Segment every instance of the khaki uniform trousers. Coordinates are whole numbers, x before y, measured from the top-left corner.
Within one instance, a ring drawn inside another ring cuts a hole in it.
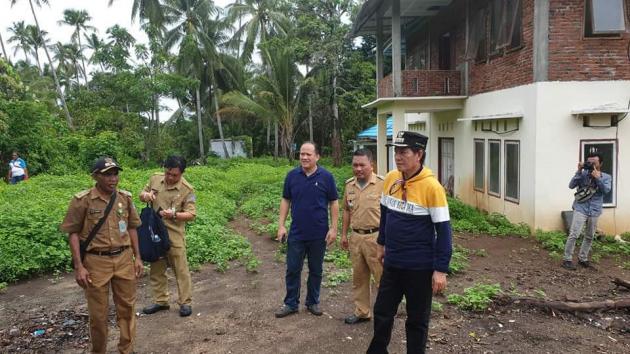
[[[130,248],[115,256],[105,256],[86,254],[83,264],[89,272],[92,284],[84,290],[87,301],[91,344],[93,353],[106,353],[108,330],[109,296],[109,288],[111,284],[120,334],[118,349],[121,353],[132,353],[136,331],[136,321],[134,307],[136,296],[136,281],[133,263],[132,252]]]
[[[175,275],[178,289],[178,305],[190,305],[192,302],[191,296],[192,282],[186,256],[186,247],[171,247],[167,254],[167,258],[151,263],[150,270],[150,279],[154,303],[161,305],[168,305],[170,295],[168,287],[168,283],[166,274],[167,266],[170,265]]]
[[[349,239],[349,246],[353,270],[353,298],[355,305],[355,316],[362,318],[371,318],[371,286],[370,282],[371,274],[374,278],[377,289],[378,288],[383,270],[381,264],[377,258],[377,239],[378,233],[370,234],[366,235],[353,232]]]

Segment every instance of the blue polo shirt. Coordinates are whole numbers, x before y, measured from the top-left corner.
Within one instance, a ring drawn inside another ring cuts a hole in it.
[[[307,177],[300,165],[287,174],[284,183],[283,198],[291,201],[291,216],[292,220],[289,233],[289,237],[299,240],[307,240],[324,239],[329,229],[328,220],[328,204],[338,199],[338,194],[334,178],[330,172],[318,165],[317,170]]]

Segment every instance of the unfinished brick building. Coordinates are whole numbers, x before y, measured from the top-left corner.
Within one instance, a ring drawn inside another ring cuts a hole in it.
[[[619,234],[630,230],[630,199],[621,197],[630,193],[630,168],[627,157],[630,153],[630,122],[623,122],[630,111],[630,0],[367,0],[353,24],[354,36],[376,36],[377,99],[364,107],[376,109],[378,130],[378,169],[381,174],[392,168],[392,152],[385,147],[385,123],[388,117],[393,117],[393,134],[402,129],[416,129],[430,137],[427,162],[440,178],[463,201],[484,210],[503,213],[514,222],[525,222],[535,229],[562,229],[560,211],[570,209],[573,194],[567,186],[577,164],[588,152],[597,151],[604,154],[603,170],[613,176],[613,191],[605,197],[606,207],[598,225],[608,234]],[[422,124],[408,125],[409,117]]]

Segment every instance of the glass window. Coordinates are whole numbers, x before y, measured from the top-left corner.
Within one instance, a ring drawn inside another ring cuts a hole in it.
[[[505,199],[511,201],[518,202],[519,198],[520,180],[519,176],[520,172],[520,156],[519,141],[505,141]]]
[[[475,139],[474,142],[474,189],[479,191],[484,192],[484,182],[485,178],[484,174],[485,168],[485,141],[483,140]]]
[[[597,153],[601,154],[603,160],[602,162],[601,171],[608,174],[612,177],[612,191],[604,196],[604,207],[612,207],[616,206],[616,189],[615,182],[617,166],[616,145],[616,140],[605,140],[603,141],[582,141],[581,151],[582,161],[586,161],[586,156],[590,153]]]
[[[489,146],[488,151],[489,158],[488,173],[488,193],[492,195],[501,196],[501,180],[500,176],[501,172],[501,164],[500,160],[501,148],[500,149],[501,144],[500,140],[489,140],[488,143]]]
[[[584,33],[585,37],[618,37],[621,33],[625,31],[625,12],[623,0],[586,0],[585,7],[585,14]]]
[[[522,9],[520,0],[494,0],[491,5],[491,29],[490,46],[492,54],[500,54],[504,48],[509,50],[510,49],[521,47],[522,17]]]

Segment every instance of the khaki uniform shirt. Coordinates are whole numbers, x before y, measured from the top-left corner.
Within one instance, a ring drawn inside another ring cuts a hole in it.
[[[131,198],[131,193],[118,189],[116,200],[106,220],[88,246],[88,250],[106,250],[118,248],[131,245],[128,229],[135,229],[141,225],[141,221],[136,210]],[[102,197],[95,187],[88,190],[77,193],[71,201],[66,215],[59,229],[69,234],[78,233],[81,241],[85,241],[91,231],[103,216],[110,199]]]
[[[153,203],[153,207],[157,212],[160,208],[163,210],[174,208],[176,212],[189,212],[196,216],[196,196],[193,187],[182,177],[178,183],[172,186],[166,186],[164,173],[157,173],[150,177],[149,183],[145,186],[144,191],[148,192],[152,191],[156,194],[156,199]],[[165,218],[163,220],[168,230],[171,246],[178,248],[185,247],[185,222]]]
[[[350,212],[350,228],[363,230],[378,229],[380,222],[380,199],[383,187],[383,177],[377,175],[373,173],[368,183],[361,189],[357,182],[355,176],[347,180],[346,179],[343,206],[344,209]]]

